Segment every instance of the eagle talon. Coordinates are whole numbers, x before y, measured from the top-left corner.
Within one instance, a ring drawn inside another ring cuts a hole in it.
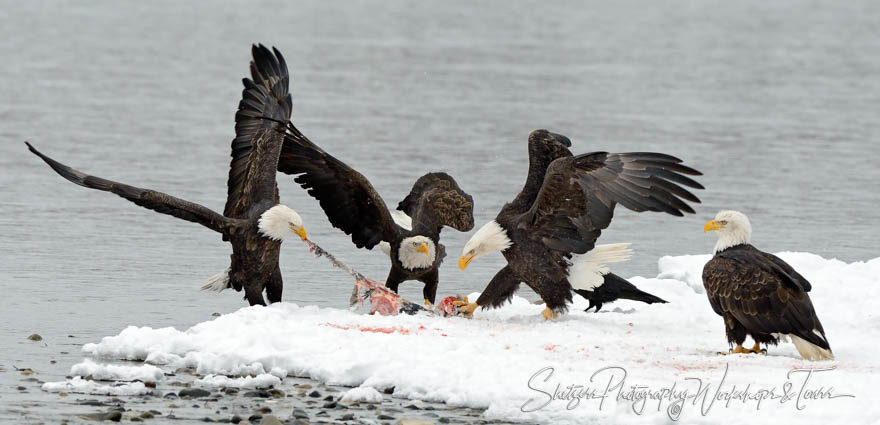
[[[460,312],[465,314],[468,317],[472,317],[474,311],[478,308],[478,304],[474,302],[475,303],[469,303],[460,307],[459,310]]]
[[[751,348],[747,349],[743,348],[742,352],[748,354],[760,354],[767,355],[767,351],[764,347],[764,349],[760,348],[760,344],[759,343],[755,343],[755,345]]]
[[[718,352],[719,355],[744,354],[761,354],[766,355],[768,350],[760,348],[759,342],[755,344],[752,348],[744,348],[740,343],[734,348],[730,349],[727,353],[722,352]]]
[[[558,318],[559,316],[556,312],[552,310],[548,307],[545,307],[545,309],[542,313],[542,317],[543,316],[545,320],[550,320]]]

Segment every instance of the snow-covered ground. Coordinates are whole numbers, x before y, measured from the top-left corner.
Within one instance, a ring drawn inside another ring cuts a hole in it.
[[[652,305],[623,301],[608,305],[598,314],[582,312],[587,303],[577,297],[569,314],[551,323],[539,316],[543,308],[518,297],[501,309],[476,312],[474,319],[415,316],[369,316],[338,309],[282,303],[266,307],[248,307],[182,331],[171,328],[128,327],[119,334],[84,346],[83,351],[97,358],[138,360],[169,369],[188,366],[207,376],[202,385],[261,386],[289,375],[305,376],[329,383],[365,387],[350,394],[352,399],[368,399],[382,389],[392,387],[396,396],[484,408],[486,417],[547,423],[668,423],[672,417],[686,423],[872,423],[880,420],[880,407],[875,401],[873,380],[880,378],[877,345],[880,321],[872,302],[880,296],[880,258],[850,264],[805,253],[778,254],[814,284],[811,296],[837,359],[830,362],[810,362],[800,359],[791,343],[770,348],[767,356],[719,356],[715,352],[728,349],[721,320],[711,309],[701,287],[700,272],[709,255],[661,257],[658,278],[632,277],[634,285],[668,300],[670,304]],[[46,383],[51,392],[73,383]],[[232,380],[224,376],[257,376]]]

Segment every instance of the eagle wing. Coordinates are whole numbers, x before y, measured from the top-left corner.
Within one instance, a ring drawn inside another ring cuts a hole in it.
[[[446,173],[435,172],[426,174],[416,181],[411,191],[398,205],[397,209],[404,212],[412,218],[413,225],[412,230],[419,234],[428,233],[438,233],[444,225],[463,232],[469,231],[474,227],[473,206],[473,197],[462,190],[454,179]]]
[[[279,172],[296,176],[294,180],[314,198],[318,200],[333,226],[350,235],[354,244],[358,247],[371,249],[381,241],[391,241],[404,230],[394,222],[385,203],[367,179],[358,172],[314,144],[295,127],[289,123],[278,165]]]
[[[252,49],[253,59],[250,66],[251,79],[244,78],[242,96],[235,118],[236,137],[232,140],[231,161],[229,173],[227,202],[224,211],[225,216],[245,219],[254,205],[261,202],[270,201],[274,204],[278,202],[276,178],[276,167],[283,139],[283,130],[291,115],[292,100],[288,92],[289,82],[288,70],[284,58],[277,49],[270,50],[262,45],[254,45]]]
[[[242,224],[241,220],[232,219],[219,214],[206,207],[153,190],[140,188],[89,175],[65,165],[41,153],[29,143],[25,142],[31,152],[43,159],[50,167],[67,180],[84,187],[110,192],[126,199],[138,205],[157,212],[200,224],[215,231],[226,234],[237,225]]]
[[[779,258],[753,248],[746,250],[729,250],[719,253],[703,267],[703,282],[714,310],[720,314],[729,313],[750,332],[765,334],[779,333],[795,335],[825,349],[829,348],[824,331],[804,286],[809,287],[809,283],[797,273],[796,278],[790,273],[794,271]],[[792,282],[793,277],[800,282]]]
[[[531,132],[528,139],[529,175],[523,188],[511,202],[505,204],[499,214],[507,216],[524,213],[532,207],[544,180],[535,178],[536,175],[544,175],[554,159],[574,156],[569,149],[571,142],[569,138],[563,135],[541,129]]]
[[[437,187],[445,189],[453,189],[458,191],[462,191],[454,178],[444,172],[429,172],[417,179],[408,195],[403,200],[398,203],[397,209],[406,213],[407,215],[412,216],[423,194],[428,190]]]
[[[679,159],[668,155],[656,153],[616,153],[597,152],[556,159],[548,167],[544,182],[532,207],[518,219],[519,227],[528,230],[530,237],[557,251],[582,254],[592,249],[602,230],[608,227],[612,218],[614,208],[618,203],[634,211],[659,211],[682,217],[683,212],[695,213],[685,200],[699,203],[699,199],[680,185],[703,189],[701,185],[685,175],[702,175],[698,171],[683,165]]]

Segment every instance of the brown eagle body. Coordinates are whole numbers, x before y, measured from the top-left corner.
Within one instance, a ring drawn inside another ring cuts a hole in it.
[[[39,156],[57,172],[69,181],[85,187],[114,193],[138,205],[154,211],[197,223],[222,234],[223,240],[231,242],[233,250],[228,272],[228,286],[244,292],[249,304],[265,304],[262,293],[264,289],[270,303],[280,301],[282,294],[282,280],[278,262],[281,241],[260,234],[258,223],[264,212],[277,205],[279,201],[275,177],[277,164],[283,140],[283,122],[290,118],[291,100],[287,90],[288,80],[287,68],[282,56],[277,50],[273,52],[261,45],[253,47],[252,78],[243,80],[245,86],[236,116],[236,137],[232,143],[232,159],[228,183],[228,197],[224,216],[206,207],[153,190],[140,188],[85,174],[47,157],[28,144],[31,151]]]
[[[359,248],[371,249],[383,241],[390,246],[391,268],[385,285],[396,292],[400,283],[407,280],[416,280],[424,283],[423,295],[427,301],[434,303],[438,284],[438,268],[445,256],[445,247],[439,243],[440,232],[445,225],[460,231],[469,231],[473,226],[473,198],[461,189],[452,177],[445,173],[428,173],[417,180],[411,191],[398,206],[398,210],[408,215],[412,222],[412,229],[397,224],[382,198],[364,176],[313,143],[289,123],[278,166],[278,171],[296,176],[295,181],[307,190],[308,194],[317,200],[333,226],[350,235],[353,243]],[[419,267],[407,267],[400,256],[401,247],[414,238],[426,238],[434,244],[434,261]]]
[[[806,353],[795,338],[799,338],[830,352],[830,347],[821,324],[808,294],[812,284],[777,256],[761,251],[747,243],[733,246],[720,251],[704,266],[702,280],[713,311],[723,317],[728,343],[741,346],[748,334],[758,343],[777,345],[781,335],[793,336],[797,348],[805,358],[812,359],[825,358],[821,355],[812,354],[813,350],[807,349]]]

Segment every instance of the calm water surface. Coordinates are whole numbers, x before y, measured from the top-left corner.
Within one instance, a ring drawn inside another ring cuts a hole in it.
[[[49,155],[92,174],[166,192],[222,211],[235,112],[253,41],[278,46],[287,58],[291,73],[295,123],[311,139],[367,176],[390,205],[396,205],[416,178],[428,170],[448,170],[474,198],[478,227],[519,191],[526,174],[526,137],[531,130],[544,127],[571,136],[574,151],[658,151],[676,155],[705,173],[698,214],[684,218],[619,211],[601,242],[632,242],[637,256],[614,269],[623,276],[654,276],[659,256],[710,252],[715,236],[702,234],[702,224],[722,208],[744,210],[752,219],[755,244],[768,251],[797,250],[853,261],[877,257],[880,215],[880,2],[854,2],[576,2],[439,2],[414,4],[374,1],[327,5],[322,2],[203,3],[153,2],[146,4],[51,2],[6,2],[0,10],[0,285],[3,295],[0,317],[0,383],[17,382],[12,365],[37,368],[43,380],[59,379],[79,357],[79,347],[130,325],[185,327],[245,305],[239,293],[206,294],[196,290],[209,276],[226,268],[230,249],[217,235],[197,225],[144,210],[112,195],[80,188],[62,180],[23,147],[27,139]],[[281,252],[287,302],[346,307],[352,280],[309,254],[303,243],[289,242]],[[369,276],[384,280],[389,264],[378,252],[358,251],[342,233],[332,228],[315,201],[281,174],[281,201],[301,212],[312,239]],[[458,270],[453,257],[441,268],[440,296],[481,290],[504,261],[499,254],[475,261],[465,273]],[[442,238],[454,258],[469,236],[446,229]],[[22,396],[3,388],[0,399],[52,403],[37,391]],[[420,283],[403,286],[405,296],[419,299]],[[34,331],[46,338],[41,344],[24,339]],[[18,417],[5,409],[0,419]]]

